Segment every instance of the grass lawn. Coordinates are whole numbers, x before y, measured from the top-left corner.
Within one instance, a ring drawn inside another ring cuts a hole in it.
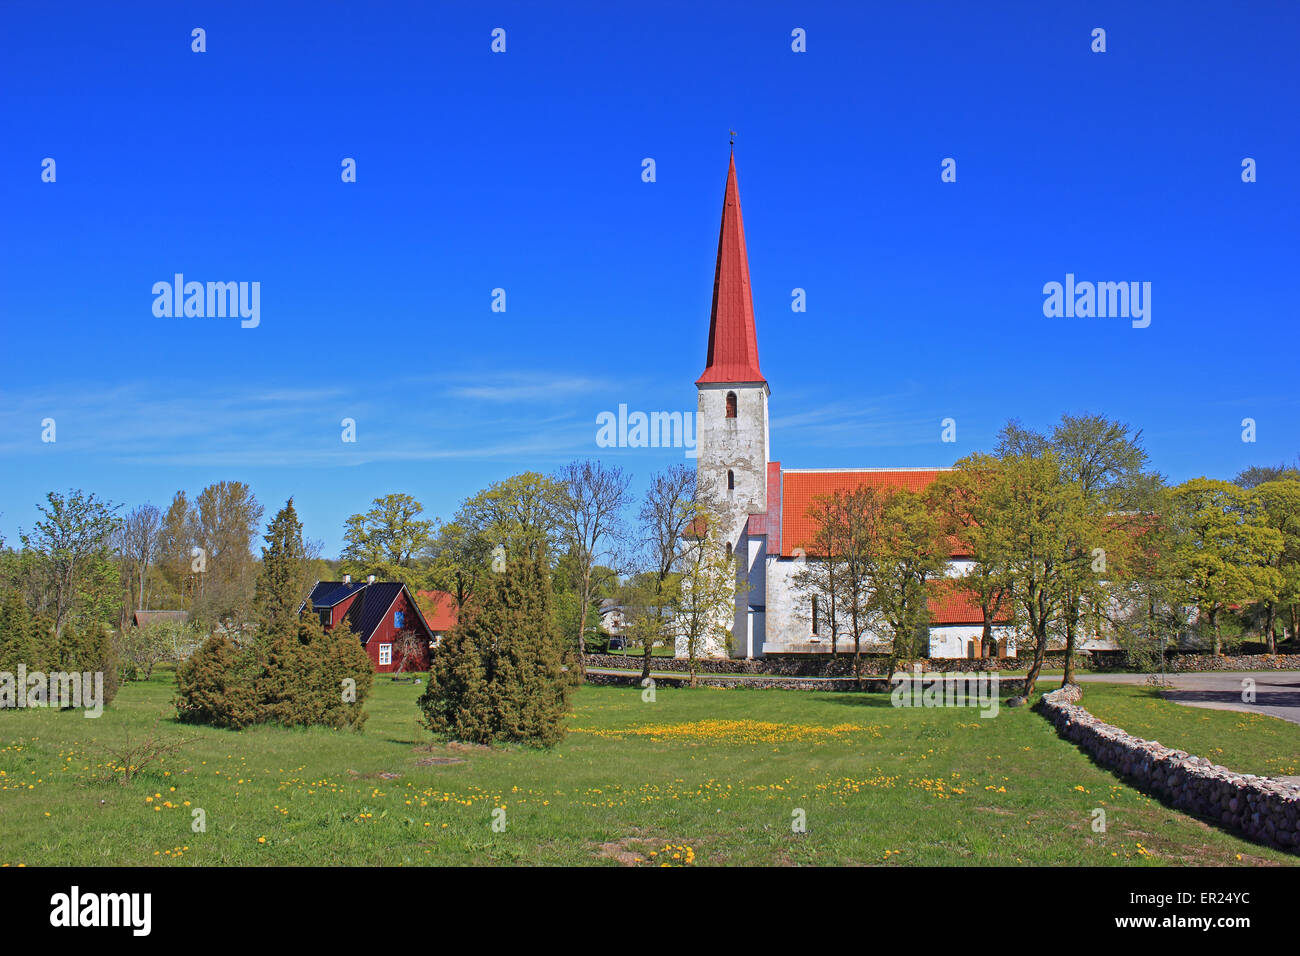
[[[1084,683],[1082,705],[1097,717],[1134,735],[1203,757],[1237,772],[1268,776],[1300,776],[1300,725],[1266,715],[1188,707],[1163,700],[1153,688],[1139,685],[1109,685]]]
[[[419,686],[377,678],[364,733],[259,728],[239,733],[175,724],[170,706],[172,674],[165,671],[146,684],[128,684],[98,721],[73,712],[11,711],[0,715],[0,863],[209,865],[312,864],[653,864],[663,861],[720,864],[1252,864],[1295,863],[1297,858],[1234,838],[1148,799],[1094,765],[1035,712],[1003,708],[995,719],[981,719],[975,709],[894,709],[887,695],[736,689],[659,689],[656,703],[642,703],[639,688],[582,687],[566,740],[552,752],[510,747],[491,750],[433,743],[417,723]],[[107,752],[129,732],[137,739],[155,724],[163,738],[184,740],[182,751],[123,786],[107,770]],[[1133,707],[1153,720],[1185,721],[1201,733],[1200,712],[1087,686],[1087,701]],[[1248,754],[1255,727],[1238,716],[1206,712],[1223,748]],[[1092,809],[1107,810],[1108,832],[1092,832]],[[191,812],[205,811],[207,832],[191,832]],[[505,832],[491,828],[496,807],[505,808]],[[806,817],[806,833],[791,831],[797,809]]]

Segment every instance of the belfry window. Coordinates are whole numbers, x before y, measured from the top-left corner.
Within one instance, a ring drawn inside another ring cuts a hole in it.
[[[728,392],[726,398],[726,418],[737,418],[737,397],[735,392]]]
[[[727,487],[729,491],[734,490],[735,486],[734,470],[728,470],[727,475]]]

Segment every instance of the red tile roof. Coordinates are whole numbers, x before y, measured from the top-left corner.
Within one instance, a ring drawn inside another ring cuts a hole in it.
[[[838,491],[846,492],[865,485],[880,488],[897,488],[915,492],[922,490],[935,480],[944,469],[861,469],[857,470],[843,470],[783,471],[781,554],[791,556],[795,547],[802,547],[811,553],[811,544],[816,532],[816,523],[807,513],[817,497],[832,494]]]
[[[706,365],[697,383],[765,383],[759,367],[754,315],[742,216],[733,154],[730,162],[724,195],[724,205],[720,230]]]
[[[958,587],[949,579],[929,583],[931,591],[928,603],[933,625],[983,624],[983,614],[976,596],[968,590]],[[1011,617],[1005,608],[994,615],[995,622],[1005,622]]]
[[[454,627],[458,619],[458,612],[455,596],[448,592],[440,591],[421,590],[416,593],[421,600],[422,606],[430,609],[424,611],[425,618],[431,631],[439,633],[445,632]]]

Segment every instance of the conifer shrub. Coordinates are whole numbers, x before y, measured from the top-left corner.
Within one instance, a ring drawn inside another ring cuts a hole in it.
[[[25,665],[28,670],[41,669],[44,665],[44,652],[38,637],[42,630],[41,623],[30,613],[20,592],[15,589],[6,592],[0,604],[0,671],[16,673],[19,664]]]
[[[56,666],[51,666],[48,670],[102,674],[102,702],[105,706],[113,701],[120,686],[120,661],[110,629],[101,623],[87,622],[79,627],[65,626],[65,633],[71,630],[70,653]]]
[[[543,549],[537,548],[533,556],[506,561],[506,570],[490,575],[456,626],[445,637],[435,653],[426,690],[418,701],[425,725],[435,733],[456,740],[484,744],[507,741],[551,747],[563,737],[571,685],[564,667],[564,644],[551,611],[551,584]]]
[[[215,634],[206,639],[192,655],[178,666],[176,703],[179,719],[185,722],[237,729],[259,722],[254,690],[252,661],[248,653],[241,653],[225,635]]]
[[[312,613],[278,631],[263,635],[250,645],[238,648],[220,634],[208,638],[192,656],[178,667],[176,705],[180,720],[234,729],[267,722],[288,726],[324,726],[340,729],[360,729],[365,720],[364,702],[374,684],[371,664],[355,633],[343,625],[326,632]]]
[[[21,664],[28,673],[86,673],[102,675],[102,703],[106,705],[114,699],[120,683],[120,664],[111,633],[103,624],[92,621],[77,622],[71,619],[65,624],[61,635],[56,640],[52,624],[43,616],[31,613],[19,591],[9,590],[0,601],[0,672],[16,674]]]
[[[365,721],[364,702],[374,684],[371,664],[356,634],[344,624],[326,631],[310,608],[299,616],[305,556],[300,527],[291,498],[269,525],[257,589],[258,631],[253,643],[237,647],[220,634],[208,638],[192,656],[178,667],[176,705],[180,720],[236,729],[260,723],[359,729]]]

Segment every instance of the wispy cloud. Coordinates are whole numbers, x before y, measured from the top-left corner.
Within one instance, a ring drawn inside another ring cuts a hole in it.
[[[585,406],[559,407],[576,396],[609,386],[591,378],[502,374],[485,384],[435,388],[431,383],[407,381],[304,388],[217,388],[184,383],[173,386],[81,383],[19,394],[0,392],[0,455],[15,459],[49,450],[41,441],[41,420],[54,418],[58,449],[128,465],[350,466],[378,462],[529,458],[542,459],[591,451],[595,430]],[[344,418],[355,421],[356,442],[342,441]]]
[[[586,377],[554,376],[515,373],[492,376],[488,381],[478,378],[471,383],[450,386],[443,393],[451,397],[496,402],[542,401],[547,402],[563,401],[579,395],[593,394],[618,387],[618,383]]]

